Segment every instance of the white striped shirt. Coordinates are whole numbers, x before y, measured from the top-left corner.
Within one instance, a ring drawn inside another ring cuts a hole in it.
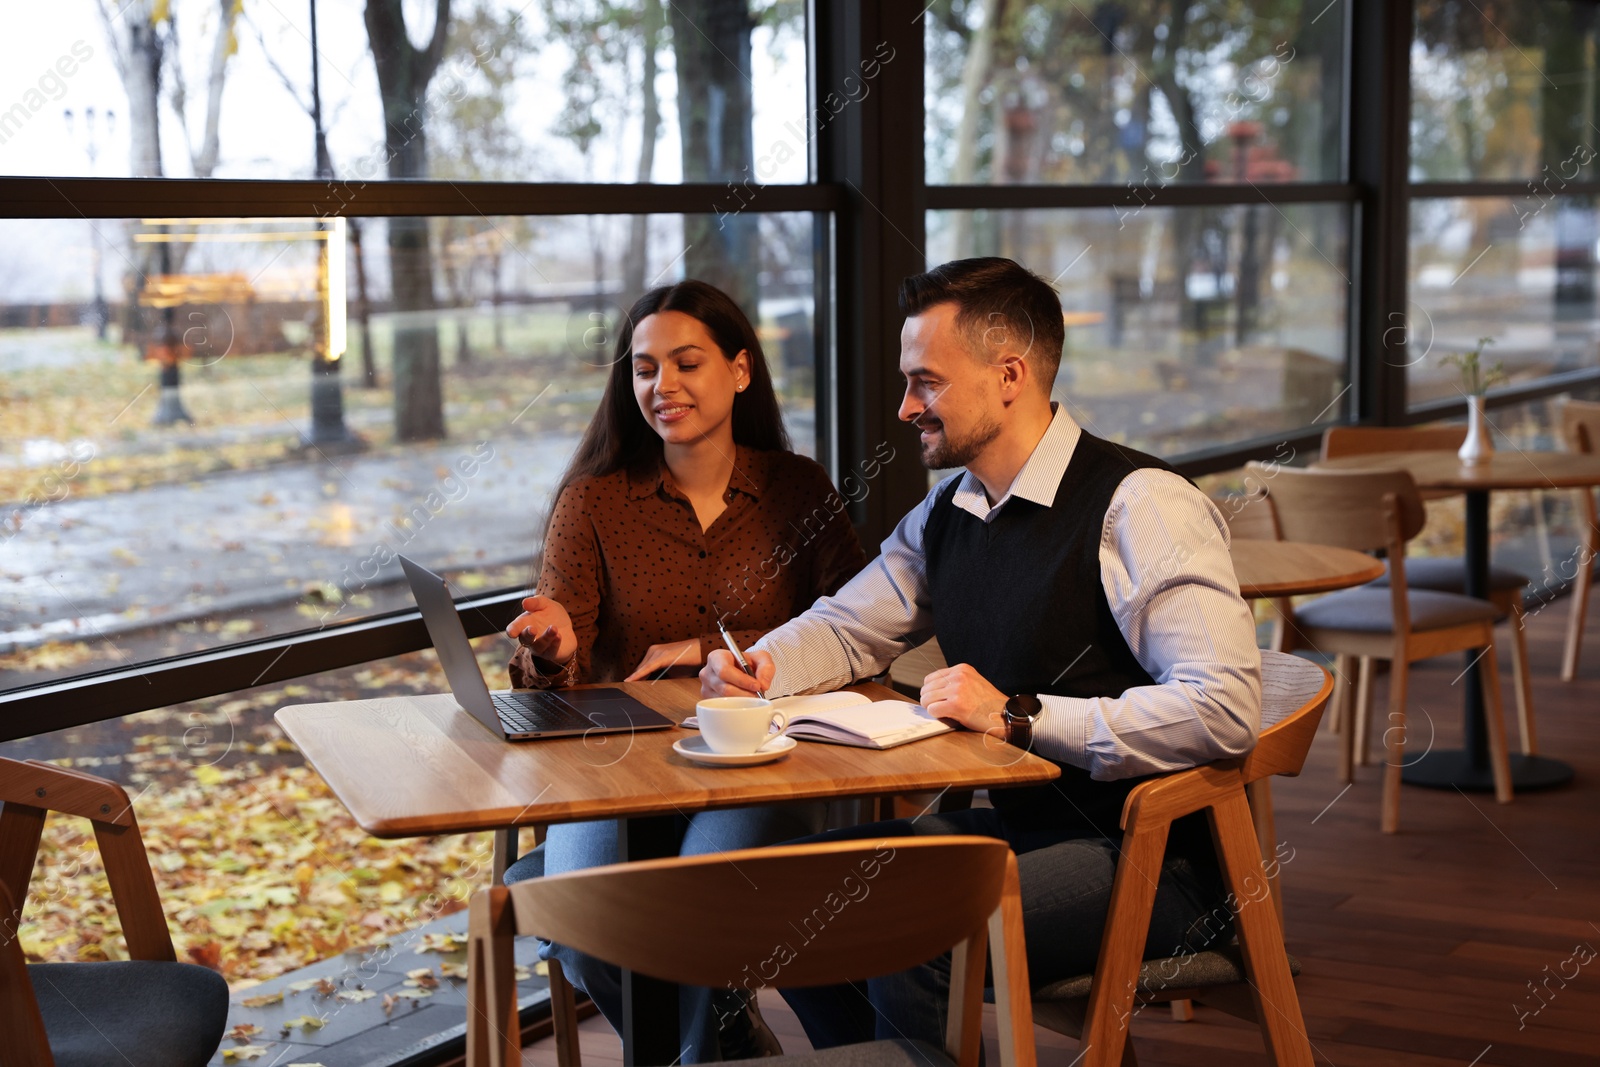
[[[1239,594],[1225,521],[1210,500],[1180,475],[1151,467],[1129,473],[1113,494],[1102,528],[1099,557],[1104,593],[1123,639],[1155,684],[1127,689],[1121,696],[1081,698],[1041,695],[1043,711],[1034,728],[1034,752],[1060,762],[1086,768],[1094,779],[1109,780],[1185,768],[1249,752],[1259,731],[1261,702],[1260,660],[1252,613]],[[778,672],[768,695],[828,691],[882,673],[894,659],[935,634],[922,539],[931,509],[947,478],[901,520],[876,559],[833,596],[821,598],[802,615],[771,632],[754,646],[773,655]],[[982,483],[968,471],[960,474],[951,504],[989,522],[1016,496],[1050,507],[1083,431],[1058,405],[1049,428],[1000,501],[990,508]],[[1062,649],[1063,674],[1081,651]]]

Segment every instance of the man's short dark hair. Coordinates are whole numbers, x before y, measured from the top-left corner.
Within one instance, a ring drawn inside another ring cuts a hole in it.
[[[986,359],[997,347],[1013,346],[1031,361],[1047,394],[1058,371],[1064,339],[1062,308],[1057,292],[1043,279],[1012,260],[999,257],[982,257],[951,261],[926,272],[906,278],[899,289],[899,310],[908,317],[918,315],[941,303],[954,303],[957,308],[956,325],[966,332],[975,354]]]

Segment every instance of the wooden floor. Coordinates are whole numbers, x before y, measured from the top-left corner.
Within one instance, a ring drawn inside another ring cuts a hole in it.
[[[1288,946],[1303,964],[1298,989],[1318,1064],[1421,1067],[1600,1066],[1600,958],[1579,967],[1600,945],[1600,622],[1590,624],[1587,663],[1574,683],[1560,683],[1558,668],[1567,604],[1563,599],[1528,621],[1540,751],[1572,763],[1577,780],[1563,789],[1522,795],[1505,807],[1488,795],[1407,787],[1403,792],[1400,835],[1378,833],[1379,767],[1361,768],[1350,790],[1334,781],[1334,737],[1320,735],[1303,777],[1275,780],[1278,836],[1294,854],[1283,868]],[[1147,1009],[1134,1022],[1134,1042],[1143,1065],[1266,1065],[1256,1030],[1201,1005],[1191,1023],[1172,1023],[1165,1010]],[[1416,746],[1457,747],[1460,739],[1460,659],[1451,657],[1418,666],[1413,677],[1410,741]],[[620,1043],[597,1016],[584,1024],[584,1059],[599,1067],[620,1063]],[[796,1019],[776,996],[762,999],[763,1012],[789,1053],[808,1049]],[[1077,1042],[1038,1030],[1042,1067],[1069,1067],[1077,1055]],[[555,1067],[552,1041],[527,1048],[524,1063]],[[1507,712],[1515,732],[1508,657],[1501,651]],[[988,1063],[999,1063],[991,1043]]]

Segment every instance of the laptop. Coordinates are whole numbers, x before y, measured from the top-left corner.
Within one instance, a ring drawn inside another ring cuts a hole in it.
[[[554,691],[544,690],[489,691],[444,579],[404,556],[398,556],[451,689],[460,707],[495,735],[509,741],[666,728],[676,723],[615,688]]]

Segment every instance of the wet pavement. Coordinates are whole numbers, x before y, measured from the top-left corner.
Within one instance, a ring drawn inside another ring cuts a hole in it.
[[[572,434],[534,435],[413,447],[402,454],[337,456],[257,471],[219,474],[188,483],[50,504],[23,515],[22,525],[0,541],[0,654],[51,640],[101,637],[204,617],[227,615],[233,641],[259,632],[249,616],[253,610],[300,601],[308,604],[304,626],[317,625],[320,611],[341,622],[371,612],[371,591],[402,578],[393,554],[400,551],[437,570],[485,569],[530,559],[554,483],[578,439]]]

